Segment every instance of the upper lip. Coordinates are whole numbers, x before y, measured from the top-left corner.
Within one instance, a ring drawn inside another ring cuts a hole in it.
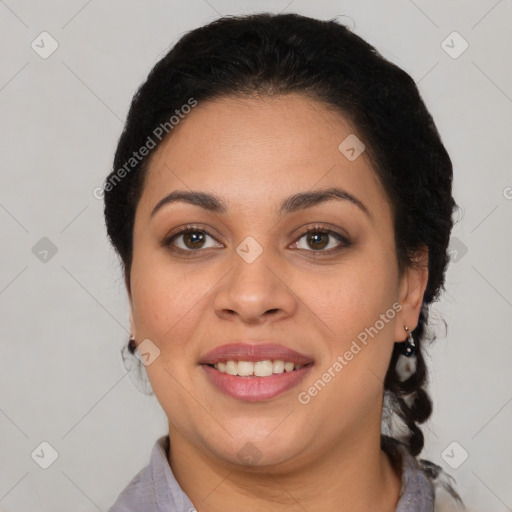
[[[241,361],[249,361],[254,362],[266,360],[281,360],[299,365],[305,365],[313,362],[313,359],[296,351],[281,345],[269,342],[260,342],[256,343],[242,342],[236,342],[219,346],[208,352],[200,359],[199,364],[203,364],[209,365],[230,360]]]

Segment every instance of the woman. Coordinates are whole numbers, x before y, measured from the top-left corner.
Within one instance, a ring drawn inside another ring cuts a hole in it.
[[[229,511],[233,510],[422,511],[441,510],[441,499],[463,505],[440,466],[418,458],[425,441],[418,425],[431,415],[431,401],[425,389],[427,373],[422,352],[430,304],[437,299],[443,287],[453,210],[451,162],[412,78],[343,26],[293,14],[223,18],[186,34],[154,68],[135,96],[115,156],[114,169],[105,182],[105,216],[109,236],[122,261],[131,310],[130,350],[144,363],[151,386],[169,421],[169,434],[156,441],[150,461],[121,494],[110,511]]]

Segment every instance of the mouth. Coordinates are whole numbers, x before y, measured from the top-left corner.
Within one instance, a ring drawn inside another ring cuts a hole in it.
[[[280,345],[265,343],[257,344],[235,343],[215,348],[204,356],[199,362],[210,381],[216,389],[227,395],[237,399],[251,402],[269,400],[274,398],[290,390],[299,384],[314,365],[314,361],[309,357]]]

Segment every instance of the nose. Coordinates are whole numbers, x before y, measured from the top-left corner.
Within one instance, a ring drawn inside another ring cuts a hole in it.
[[[216,315],[220,318],[232,321],[238,320],[244,323],[256,325],[271,321],[275,321],[293,316],[297,307],[297,300],[292,290],[292,283],[287,283],[282,268],[277,266],[275,261],[266,256],[266,251],[264,251],[256,260],[249,263],[242,258],[235,252],[233,256],[233,268],[221,282],[221,286],[216,293],[213,303]]]

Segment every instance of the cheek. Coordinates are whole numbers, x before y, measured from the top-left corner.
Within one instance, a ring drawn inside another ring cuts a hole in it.
[[[397,276],[396,264],[391,251],[386,252],[381,246],[379,251],[364,251],[364,257],[360,254],[352,260],[348,258],[335,277],[322,278],[322,288],[316,287],[306,300],[311,309],[315,311],[329,329],[324,329],[327,334],[324,357],[321,359],[319,371],[329,382],[315,406],[329,408],[329,404],[335,404],[341,410],[359,411],[362,418],[370,406],[375,406],[375,400],[380,400],[380,395],[394,342],[393,335],[398,305]]]
[[[189,330],[196,321],[194,319],[203,301],[208,300],[208,292],[212,287],[215,281],[209,278],[204,272],[200,274],[189,267],[171,266],[162,255],[144,257],[142,253],[139,257],[134,255],[134,259],[132,267],[132,294],[134,318],[137,326],[138,337],[154,339],[159,346],[165,345],[167,350],[169,340],[173,340],[173,346],[180,346],[182,338],[180,334]]]
[[[132,268],[132,290],[133,314],[137,329],[137,339],[142,340],[148,338],[156,344],[160,351],[159,356],[149,365],[145,367],[155,395],[169,418],[179,418],[180,430],[184,434],[193,422],[188,412],[190,408],[190,395],[183,389],[195,389],[194,380],[196,374],[191,372],[191,367],[195,365],[198,354],[194,338],[205,301],[211,300],[208,293],[216,280],[190,270],[181,270],[156,256],[145,258],[140,254],[134,257]]]
[[[396,302],[392,287],[387,278],[376,279],[360,272],[352,272],[340,285],[333,288],[329,295],[315,297],[323,322],[329,326],[329,335],[325,339],[325,350],[314,379],[298,391],[304,393],[298,397],[301,404],[308,403],[303,410],[313,416],[323,417],[329,411],[323,423],[324,434],[336,436],[342,428],[363,428],[366,422],[373,418],[380,406],[383,384],[388,367],[394,342],[393,337],[396,312],[392,305]]]
[[[391,307],[398,297],[396,277],[393,261],[383,257],[382,251],[377,257],[354,258],[345,262],[337,272],[312,279],[310,275],[301,277],[303,282],[314,283],[303,288],[300,294],[304,301],[317,315],[329,329],[330,335],[345,341],[353,339],[366,328],[371,326]]]

